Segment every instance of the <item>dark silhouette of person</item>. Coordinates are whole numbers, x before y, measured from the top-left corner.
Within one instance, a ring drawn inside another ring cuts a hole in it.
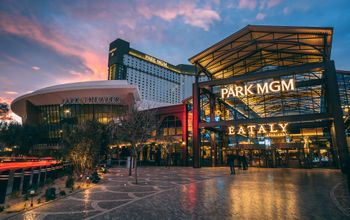
[[[227,162],[230,168],[231,175],[234,174],[235,174],[234,164],[235,156],[232,152],[230,152],[227,158]]]
[[[167,152],[166,155],[166,167],[169,168],[170,168],[171,164],[171,156],[170,152]]]
[[[161,156],[161,151],[159,146],[157,149],[157,151],[155,157],[155,161],[157,166],[160,166]]]
[[[242,158],[241,156],[243,166],[243,170],[247,170],[248,169],[248,165],[247,158],[244,152],[242,156]]]

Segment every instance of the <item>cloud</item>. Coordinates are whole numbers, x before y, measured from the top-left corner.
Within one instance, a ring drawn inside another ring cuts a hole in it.
[[[105,58],[100,56],[96,51],[89,50],[89,48],[85,48],[83,44],[77,44],[77,42],[69,38],[58,32],[54,29],[46,28],[35,21],[17,14],[10,15],[5,13],[0,13],[0,29],[7,33],[27,38],[34,40],[43,45],[50,48],[59,53],[65,56],[73,56],[78,58],[82,61],[86,68],[86,72],[80,77],[76,79],[83,81],[95,79],[105,79],[107,70],[107,63]],[[39,67],[32,66],[32,70],[38,70]],[[69,81],[72,81],[71,77]]]
[[[238,8],[241,9],[245,9],[254,10],[256,8],[257,4],[256,0],[239,0]]]
[[[259,12],[256,16],[256,20],[259,20],[257,21],[262,20],[266,17],[266,14]]]
[[[259,7],[261,11],[262,10],[267,8],[269,9],[274,7],[280,4],[281,2],[282,4],[282,0],[262,0],[258,3],[260,3]]]
[[[142,4],[137,7],[137,11],[147,19],[152,19],[150,18],[156,17],[160,18],[165,21],[172,21],[177,18],[182,18],[184,23],[192,26],[201,28],[207,31],[210,29],[210,25],[216,21],[222,20],[219,13],[209,7],[203,8],[197,7],[197,5],[192,2],[188,1],[183,1],[177,4],[170,4],[164,7],[160,7],[156,4],[150,5],[152,4]]]
[[[11,95],[15,95],[19,93],[18,92],[12,91],[5,91],[5,94]]]
[[[40,67],[36,66],[32,66],[32,69],[36,71],[40,70]]]
[[[270,8],[274,7],[275,6],[276,6],[282,2],[282,0],[269,0],[267,3],[267,7]]]

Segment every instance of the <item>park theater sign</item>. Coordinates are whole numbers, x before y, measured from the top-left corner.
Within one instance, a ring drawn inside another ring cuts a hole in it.
[[[225,88],[221,88],[221,98],[240,97],[251,95],[260,94],[260,95],[272,93],[282,92],[287,91],[291,91],[295,90],[295,84],[294,79],[289,79],[288,81],[284,80],[278,80],[270,82],[252,84],[241,86],[235,85],[231,85]]]

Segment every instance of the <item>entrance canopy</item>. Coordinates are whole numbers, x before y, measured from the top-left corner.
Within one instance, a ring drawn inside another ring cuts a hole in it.
[[[319,63],[326,60],[330,60],[333,28],[299,27],[273,26],[263,26],[249,25],[212,46],[189,59],[190,62],[195,65],[208,76],[213,79],[219,79],[232,77],[251,72],[263,71],[283,67],[289,67],[309,63]]]

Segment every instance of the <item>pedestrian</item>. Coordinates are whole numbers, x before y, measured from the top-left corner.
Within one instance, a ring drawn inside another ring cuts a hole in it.
[[[244,152],[242,156],[243,170],[247,170],[248,169],[248,165],[247,158]]]
[[[161,160],[161,152],[160,147],[158,147],[156,153],[155,157],[156,165],[159,166],[160,166]]]
[[[236,156],[237,157],[238,165],[239,169],[242,169],[242,165],[244,165],[242,163],[243,159],[242,161],[242,157],[239,152]]]
[[[235,156],[231,151],[228,155],[227,160],[227,162],[230,168],[231,175],[234,174],[235,174],[234,164]]]
[[[171,162],[171,155],[168,149],[166,149],[166,167],[169,168],[170,168]]]

